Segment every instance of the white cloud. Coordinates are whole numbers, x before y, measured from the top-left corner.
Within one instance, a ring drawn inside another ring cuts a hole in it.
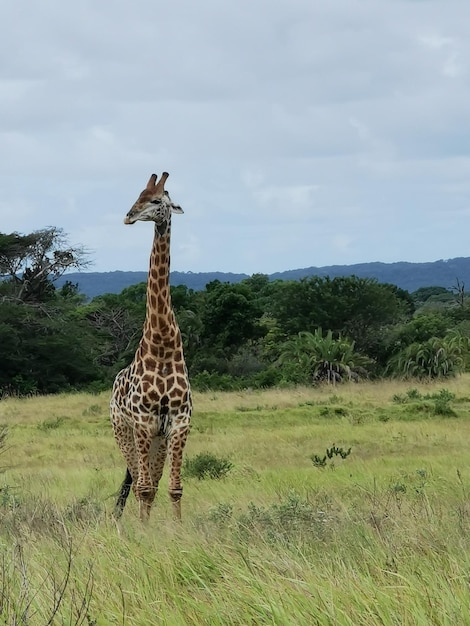
[[[451,78],[457,78],[464,74],[466,70],[463,60],[462,50],[463,45],[459,43],[457,39],[452,37],[444,36],[435,33],[433,34],[422,35],[418,37],[418,41],[425,47],[431,50],[435,57],[438,70],[445,76]]]
[[[332,239],[332,244],[335,249],[341,254],[349,251],[354,240],[350,235],[342,233],[337,233]]]
[[[310,215],[315,211],[314,200],[315,192],[319,187],[312,185],[298,185],[296,186],[277,186],[261,188],[253,192],[256,203],[265,210],[266,215],[278,216],[287,220],[297,217],[306,215]]]

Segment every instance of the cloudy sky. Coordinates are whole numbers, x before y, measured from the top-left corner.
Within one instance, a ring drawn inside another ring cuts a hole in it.
[[[146,270],[153,232],[150,223],[125,227],[122,219],[153,172],[170,171],[167,189],[186,214],[173,216],[172,269],[182,271],[276,272],[296,268],[375,261],[428,261],[470,255],[470,6],[469,0],[216,0],[157,2],[153,0],[83,0],[71,3],[60,0],[3,0],[0,4],[0,231],[26,233],[52,225],[63,228],[72,243],[85,245],[91,252],[91,271]]]

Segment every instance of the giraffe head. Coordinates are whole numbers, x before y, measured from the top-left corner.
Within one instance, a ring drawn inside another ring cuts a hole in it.
[[[164,172],[157,184],[157,175],[152,174],[145,189],[141,193],[139,197],[125,217],[124,224],[133,224],[137,221],[152,221],[156,223],[157,228],[161,233],[165,231],[170,221],[171,213],[176,213],[180,214],[184,212],[180,206],[173,203],[168,193],[164,188],[165,182],[169,175],[167,172]]]

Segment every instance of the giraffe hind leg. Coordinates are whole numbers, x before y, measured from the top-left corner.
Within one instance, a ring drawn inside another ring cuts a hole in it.
[[[157,436],[152,442],[149,455],[149,462],[151,481],[157,490],[163,471],[167,455],[167,440],[162,436]]]
[[[113,428],[116,441],[126,462],[127,467],[126,471],[126,475],[119,490],[114,510],[114,516],[117,518],[121,517],[130,491],[131,485],[135,489],[135,481],[138,474],[137,458],[136,453],[133,430],[130,426],[123,422],[119,411],[112,411],[111,418]]]

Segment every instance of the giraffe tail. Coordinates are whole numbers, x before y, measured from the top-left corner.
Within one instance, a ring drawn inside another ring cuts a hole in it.
[[[121,517],[127,500],[133,480],[130,472],[127,467],[125,477],[123,482],[120,488],[114,511],[114,517],[119,518]]]

